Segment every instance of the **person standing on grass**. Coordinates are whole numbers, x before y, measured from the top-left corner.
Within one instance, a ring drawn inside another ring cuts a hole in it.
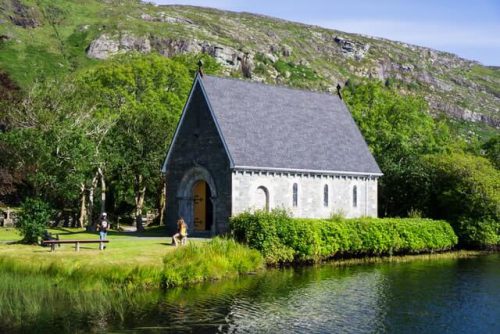
[[[107,232],[110,226],[109,222],[107,218],[107,214],[105,213],[106,212],[102,213],[98,227],[99,232],[100,240],[106,240],[107,234]]]

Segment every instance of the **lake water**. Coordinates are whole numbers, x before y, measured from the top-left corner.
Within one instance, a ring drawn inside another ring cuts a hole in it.
[[[155,291],[137,293],[122,300],[120,314],[92,319],[87,316],[78,318],[71,309],[71,324],[65,326],[68,331],[108,331],[138,333],[182,332],[195,333],[229,332],[236,333],[500,333],[500,253],[469,258],[422,259],[399,263],[386,263],[353,265],[341,267],[330,265],[281,270],[272,270],[262,274],[221,282],[201,285],[187,289],[175,289],[164,293]],[[34,327],[22,327],[23,331],[48,329],[39,323]],[[63,316],[59,315],[50,321],[62,321]]]

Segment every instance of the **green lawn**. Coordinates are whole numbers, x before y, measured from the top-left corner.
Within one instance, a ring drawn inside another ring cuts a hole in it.
[[[110,242],[104,251],[99,251],[99,244],[84,244],[80,246],[80,251],[76,252],[73,244],[64,244],[56,248],[56,252],[50,252],[50,248],[36,245],[25,245],[9,241],[18,241],[22,238],[14,228],[0,228],[0,258],[9,258],[21,262],[25,261],[42,265],[53,263],[74,267],[99,266],[105,265],[134,267],[139,266],[150,266],[161,268],[164,255],[176,249],[170,243],[172,238],[164,232],[164,228],[155,228],[149,229],[142,233],[109,231],[108,236]],[[59,235],[62,240],[74,239],[85,240],[98,240],[98,233],[89,233],[82,229],[66,228],[49,229],[50,233]],[[197,243],[205,240],[191,238],[188,242]]]
[[[109,242],[105,250],[100,251],[98,244],[80,244],[80,251],[76,252],[73,244],[63,244],[53,252],[47,247],[17,243],[21,238],[15,229],[0,228],[0,274],[19,274],[25,276],[43,278],[58,282],[75,282],[84,283],[80,288],[93,289],[104,281],[108,285],[124,287],[131,285],[149,287],[186,285],[203,281],[233,276],[248,272],[254,272],[264,267],[264,260],[258,252],[231,240],[221,239],[205,239],[189,238],[187,246],[175,247],[171,245],[171,237],[166,235],[164,227],[156,227],[141,233],[109,231],[108,237]],[[81,229],[50,229],[51,234],[59,234],[61,240],[76,239],[98,239],[98,233],[89,233]]]

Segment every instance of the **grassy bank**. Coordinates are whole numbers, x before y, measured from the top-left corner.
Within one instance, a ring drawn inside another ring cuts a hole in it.
[[[200,282],[232,277],[262,269],[266,264],[319,262],[334,257],[364,257],[432,252],[450,250],[458,240],[447,222],[422,219],[362,219],[344,220],[292,219],[282,212],[258,212],[254,214],[246,213],[234,218],[231,223],[235,238],[244,244],[229,239],[215,238],[211,240],[190,239],[188,246],[176,248],[170,245],[170,237],[166,236],[163,229],[152,229],[143,233],[109,232],[110,243],[105,251],[99,251],[96,244],[83,245],[80,252],[75,252],[71,245],[64,245],[52,253],[46,248],[38,246],[7,243],[6,240],[21,239],[13,229],[0,229],[0,272],[17,275],[40,276],[54,282],[77,282],[87,289],[93,289],[103,284],[117,287],[129,286],[150,288],[184,286]],[[97,239],[97,234],[75,229],[57,229],[50,232],[59,234],[61,239]]]
[[[205,245],[195,244],[194,243],[166,255],[164,259],[164,267],[162,279],[163,285],[167,287],[187,285],[203,281],[219,279],[257,271],[264,268],[264,259],[258,251],[249,248],[231,239],[216,238]]]
[[[218,279],[258,270],[264,267],[263,258],[258,252],[231,240],[216,238],[211,240],[190,238],[187,246],[176,248],[170,244],[171,238],[165,235],[163,231],[151,230],[141,233],[110,232],[108,236],[110,242],[106,250],[99,252],[97,244],[81,245],[81,252],[75,252],[73,245],[63,245],[53,253],[46,247],[4,242],[8,240],[15,240],[21,238],[13,229],[0,229],[0,240],[5,240],[0,245],[0,272],[33,276],[38,275],[57,282],[65,281],[84,282],[87,288],[93,288],[97,285],[103,284],[115,286],[170,287],[178,285],[186,285],[202,281]],[[96,233],[89,233],[76,229],[57,229],[50,232],[58,233],[61,239],[97,239]]]
[[[89,246],[76,253],[71,246],[63,246],[52,253],[45,247],[15,244],[0,244],[0,331],[11,332],[33,332],[34,327],[39,332],[55,331],[72,333],[76,329],[87,332],[103,332],[111,323],[120,326],[130,321],[137,327],[141,324],[140,314],[149,314],[166,305],[178,305],[183,310],[189,309],[189,304],[202,303],[213,298],[220,298],[221,294],[232,295],[244,290],[259,289],[262,281],[251,276],[238,276],[243,273],[258,271],[264,268],[265,261],[260,253],[232,240],[216,238],[208,242],[191,239],[188,246],[176,248],[170,245],[168,236],[156,238],[150,236],[162,234],[148,230],[146,238],[140,234],[114,233],[110,235],[111,242],[105,252]],[[479,252],[451,252],[446,254],[384,257],[371,257],[329,262],[333,266],[348,266],[368,263],[387,262],[404,262],[422,259],[458,258],[476,256]],[[221,284],[199,284],[188,289],[168,289],[165,295],[158,287],[183,286],[198,282],[208,281],[228,277],[236,277]],[[86,238],[95,238],[97,235],[75,230],[58,231],[63,239]],[[256,276],[281,275],[282,271],[263,270]],[[293,271],[285,273],[293,278]],[[0,233],[12,233],[0,229]],[[137,316],[137,320],[130,320]]]
[[[457,243],[457,237],[448,222],[425,219],[403,219],[395,218],[385,219],[367,218],[324,220],[316,219],[295,219],[290,217],[283,211],[244,213],[232,219],[231,226],[236,239],[261,252],[269,264],[300,262],[316,262],[335,257],[363,257],[399,254],[412,254],[451,250]]]
[[[55,283],[54,278],[49,275],[27,275],[17,272],[5,272],[0,269],[0,332],[44,333],[49,332],[106,332],[118,328],[136,327],[144,325],[144,317],[162,316],[163,312],[171,313],[173,309],[183,310],[182,316],[186,314],[196,317],[193,311],[197,305],[212,305],[213,301],[231,297],[246,291],[260,291],[267,288],[267,294],[280,290],[285,291],[295,284],[294,281],[304,272],[315,281],[332,267],[342,266],[337,275],[345,275],[347,269],[351,273],[358,267],[363,266],[362,271],[371,269],[366,264],[379,263],[384,267],[384,263],[421,262],[431,262],[435,264],[441,261],[474,257],[484,253],[459,251],[439,254],[426,254],[405,256],[375,257],[335,261],[313,268],[289,268],[282,270],[267,270],[251,276],[247,275],[215,284],[198,284],[187,289],[181,288],[169,289],[165,291],[158,289],[144,289],[140,286],[126,285],[108,285],[98,281],[94,282],[69,280],[60,280]]]

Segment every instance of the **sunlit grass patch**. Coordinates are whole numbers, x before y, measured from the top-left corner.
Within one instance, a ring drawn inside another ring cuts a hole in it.
[[[225,278],[258,270],[264,268],[264,261],[260,253],[236,242],[231,239],[215,238],[211,242],[204,244],[198,244],[192,243],[173,252],[167,254],[164,259],[164,267],[162,281],[165,287],[177,286],[181,286],[203,281]]]

